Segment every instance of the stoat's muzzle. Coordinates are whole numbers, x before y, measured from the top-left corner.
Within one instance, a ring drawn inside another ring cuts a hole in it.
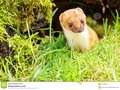
[[[79,33],[84,31],[84,28],[76,28],[72,30],[74,33]]]

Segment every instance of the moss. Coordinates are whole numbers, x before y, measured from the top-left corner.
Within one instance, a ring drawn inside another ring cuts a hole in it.
[[[20,60],[23,61],[24,60],[28,60],[32,58],[30,57],[34,57],[34,54],[38,53],[38,49],[37,46],[38,46],[35,41],[34,39],[39,36],[36,35],[38,34],[36,34],[27,39],[27,37],[24,39],[23,39],[18,35],[17,34],[12,37],[8,39],[9,45],[12,46],[12,50],[14,51],[14,57],[12,57],[16,60]],[[32,41],[30,39],[31,37]]]
[[[18,60],[18,56],[21,60],[25,58],[26,57],[28,57],[27,59],[26,60],[29,58],[28,56],[34,56],[34,52],[35,54],[37,51],[37,46],[38,45],[34,46],[36,44],[35,40],[31,41],[30,42],[30,37],[25,34],[25,32],[28,32],[26,26],[26,20],[30,29],[31,24],[37,21],[39,15],[42,15],[39,13],[43,13],[45,16],[47,22],[49,23],[50,18],[52,14],[52,7],[55,5],[52,2],[52,0],[11,0],[0,0],[0,42],[4,42],[5,41],[9,43],[9,47],[11,48],[12,46],[12,51],[14,52],[14,56],[12,58],[16,59],[16,56]],[[12,27],[11,29],[17,33],[16,35],[11,36],[10,37],[8,32],[6,32],[6,26]],[[21,38],[22,33],[24,36],[24,38]],[[35,33],[35,36],[38,37],[40,36],[36,36],[36,34]]]
[[[42,9],[46,15],[46,20],[47,18],[48,22],[52,14],[52,10],[51,10],[54,5],[55,7],[55,4],[49,4],[52,2],[49,0],[40,0],[41,3],[43,7],[42,8]],[[46,6],[47,6],[47,7],[46,8]]]
[[[9,0],[5,1],[6,0],[0,0],[0,22],[1,20],[0,24],[0,26],[2,22],[2,29],[4,29],[3,27],[6,25],[16,26],[17,28],[18,29],[22,31],[23,32],[27,31],[26,30],[26,26],[25,24],[27,18],[28,20],[28,24],[30,25],[35,21],[36,21],[39,14],[40,13],[44,13],[47,20],[49,22],[50,15],[52,15],[52,8],[54,5],[52,2],[52,0],[11,0],[13,1]],[[2,32],[0,29],[0,36]]]
[[[0,20],[0,41],[4,41],[3,40],[5,41],[5,37],[7,37],[8,36],[5,30],[4,25],[3,23],[5,23]]]

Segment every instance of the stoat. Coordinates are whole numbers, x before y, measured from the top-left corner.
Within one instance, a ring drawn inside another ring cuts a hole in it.
[[[63,29],[64,34],[67,40],[68,44],[69,47],[77,51],[83,52],[82,53],[91,49],[94,45],[98,43],[98,37],[95,31],[88,26],[86,22],[86,16],[81,8],[74,8],[76,9],[71,9],[67,10],[64,12],[60,14],[59,18],[61,26]]]

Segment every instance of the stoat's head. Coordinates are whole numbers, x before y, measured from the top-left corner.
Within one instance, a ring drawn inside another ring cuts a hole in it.
[[[61,26],[62,26],[62,28],[73,31],[75,33],[79,33],[83,31],[84,31],[84,27],[86,23],[86,17],[82,9],[80,8],[76,8],[74,9],[70,9],[60,14],[59,18]]]

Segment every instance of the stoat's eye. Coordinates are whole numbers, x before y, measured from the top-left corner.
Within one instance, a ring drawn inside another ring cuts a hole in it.
[[[81,21],[79,22],[84,23],[84,20],[82,19],[79,20]]]
[[[68,26],[71,28],[73,25],[73,23],[69,23]]]

